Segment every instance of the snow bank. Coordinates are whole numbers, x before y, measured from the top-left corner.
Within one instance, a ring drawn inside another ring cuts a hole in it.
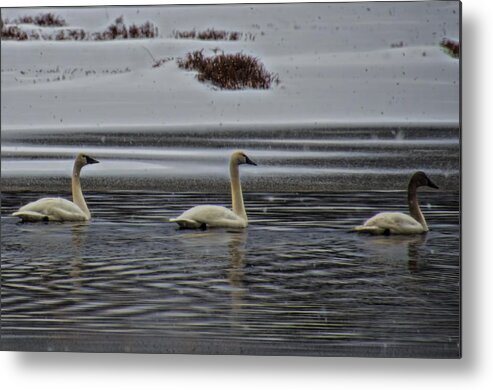
[[[402,3],[290,4],[262,5],[67,8],[42,9],[64,17],[70,27],[102,31],[121,14],[128,24],[150,21],[159,28],[160,38],[96,42],[90,41],[2,41],[2,117],[2,131],[84,128],[95,131],[101,128],[159,127],[165,129],[177,126],[219,128],[235,124],[243,126],[253,125],[300,124],[319,126],[358,123],[438,123],[457,124],[459,119],[459,62],[446,54],[439,45],[443,37],[457,37],[459,33],[459,11],[457,2],[412,2]],[[204,54],[211,54],[216,47],[228,53],[242,52],[256,56],[270,72],[278,73],[281,83],[268,90],[223,91],[198,82],[194,72],[179,70],[175,60],[190,51],[204,49]],[[236,41],[206,41],[171,38],[173,30],[204,30],[208,27],[253,34],[255,38]],[[35,14],[41,10],[3,9],[2,16],[11,20],[20,15]],[[155,59],[173,58],[157,68],[152,68],[153,61],[146,47]]]

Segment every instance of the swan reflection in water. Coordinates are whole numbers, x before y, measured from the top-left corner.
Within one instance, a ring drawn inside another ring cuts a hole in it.
[[[71,278],[74,279],[74,283],[77,287],[81,287],[81,283],[79,279],[81,274],[82,266],[82,253],[86,239],[88,227],[89,224],[83,222],[81,223],[74,223],[71,227],[72,245],[74,252],[73,258],[71,262],[70,275]]]
[[[380,261],[386,263],[403,264],[407,262],[409,271],[419,271],[425,266],[427,257],[425,247],[426,249],[427,234],[417,234],[408,236],[397,235],[393,236],[370,236],[363,240],[359,243],[360,249],[370,256],[375,261]]]
[[[248,230],[244,229],[227,230],[223,229],[207,230],[209,231],[179,234],[175,237],[183,246],[183,250],[187,251],[188,254],[196,252],[196,258],[199,262],[205,251],[208,259],[212,258],[219,259],[227,258],[229,265],[225,267],[226,272],[226,279],[230,296],[231,308],[231,325],[240,326],[241,321],[238,319],[241,314],[243,303],[243,299],[247,289],[245,286],[244,276],[244,272],[246,257],[246,247],[248,235]]]

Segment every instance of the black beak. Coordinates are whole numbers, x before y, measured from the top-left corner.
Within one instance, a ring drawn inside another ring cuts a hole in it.
[[[429,179],[428,180],[428,187],[434,188],[435,189],[439,189],[439,187]]]
[[[258,165],[249,158],[249,157],[245,155],[246,160],[246,164],[257,166]]]
[[[86,156],[87,165],[88,164],[92,164],[99,163],[99,161],[92,158],[88,156]]]

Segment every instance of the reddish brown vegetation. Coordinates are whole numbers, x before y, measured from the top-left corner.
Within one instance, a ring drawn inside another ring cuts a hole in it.
[[[440,44],[440,46],[446,50],[448,54],[454,58],[459,58],[460,54],[460,42],[447,38],[443,38]]]
[[[234,31],[230,32],[223,30],[207,29],[207,30],[200,32],[194,30],[186,31],[173,31],[172,36],[178,39],[189,39],[212,40],[222,40],[237,41],[242,37],[242,33]]]
[[[205,57],[202,50],[188,53],[186,57],[177,61],[180,68],[198,71],[197,79],[202,82],[210,81],[213,85],[223,89],[229,89],[233,90],[249,88],[260,89],[269,89],[273,82],[279,83],[279,79],[277,74],[269,73],[257,58],[242,53],[230,54],[219,54],[212,57]]]
[[[88,33],[82,29],[70,29],[68,28],[49,33],[45,33],[36,31],[25,31],[16,25],[6,26],[10,24],[8,20],[2,21],[1,26],[1,39],[8,40],[37,40],[41,39],[48,40],[104,40],[125,39],[154,38],[158,36],[158,28],[148,21],[140,26],[133,24],[127,28],[121,16],[103,32]],[[33,24],[44,27],[63,27],[67,25],[65,21],[61,18],[49,13],[47,14],[41,14],[35,17],[27,16],[20,17],[12,22],[12,24]]]
[[[16,26],[7,26],[3,24],[1,30],[1,39],[4,40],[16,40],[20,41],[24,40],[28,40],[29,38],[28,34]]]
[[[147,38],[154,38],[158,36],[158,29],[151,23],[147,21],[147,22],[140,26],[133,24],[131,24],[128,29],[123,20],[123,16],[121,16],[115,20],[114,24],[111,24],[104,32],[100,33],[94,33],[92,37],[96,40],[130,39]]]
[[[62,18],[51,13],[47,13],[45,14],[40,14],[34,17],[30,16],[23,16],[16,19],[11,23],[18,24],[32,24],[44,27],[63,27],[67,25],[66,21]]]

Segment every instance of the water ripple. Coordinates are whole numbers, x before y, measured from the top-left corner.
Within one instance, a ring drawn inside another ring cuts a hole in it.
[[[452,192],[428,192],[421,197],[426,200],[424,212],[432,230],[426,235],[403,237],[375,237],[353,234],[350,229],[379,210],[405,211],[405,192],[280,193],[245,193],[245,200],[251,223],[247,231],[228,230],[184,231],[165,221],[193,204],[210,203],[228,205],[230,200],[227,194],[161,193],[138,193],[139,205],[135,205],[135,193],[120,192],[87,193],[87,200],[94,219],[89,223],[43,224],[21,224],[8,215],[20,205],[40,197],[41,193],[2,192],[2,332],[8,335],[77,335],[90,338],[96,335],[138,337],[165,336],[171,340],[193,339],[222,341],[225,346],[240,342],[260,348],[268,341],[279,354],[288,346],[301,353],[305,348],[331,354],[337,340],[349,348],[360,348],[367,343],[453,351],[457,355],[460,338],[460,254],[459,195]]]

